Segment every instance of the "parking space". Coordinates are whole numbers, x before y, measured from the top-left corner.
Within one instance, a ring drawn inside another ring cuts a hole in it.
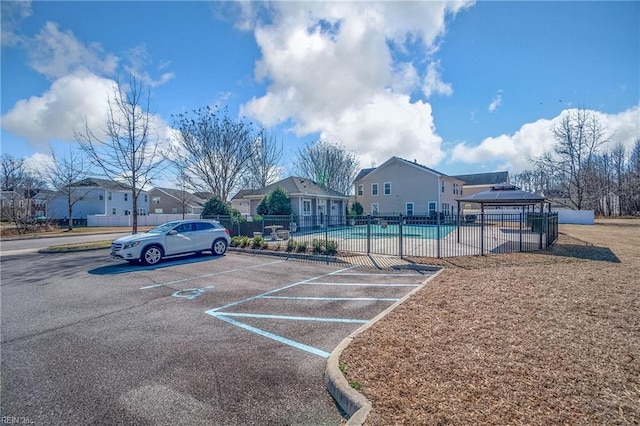
[[[341,418],[323,385],[324,360],[342,339],[428,279],[429,271],[382,271],[346,265],[298,261],[230,253],[222,257],[202,256],[171,260],[152,267],[136,266],[107,260],[100,252],[2,257],[2,415],[33,418],[35,424],[67,423],[222,424],[339,424]]]

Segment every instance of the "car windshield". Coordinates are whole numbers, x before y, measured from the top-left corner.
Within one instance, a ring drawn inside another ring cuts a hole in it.
[[[161,225],[148,231],[148,233],[153,233],[158,234],[167,233],[177,225],[180,223],[178,222],[169,222]]]

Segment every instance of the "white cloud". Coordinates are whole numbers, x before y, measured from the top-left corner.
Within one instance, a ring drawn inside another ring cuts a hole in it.
[[[491,113],[495,111],[502,103],[502,95],[503,91],[504,90],[500,89],[493,98],[487,110]]]
[[[2,118],[2,128],[16,136],[23,138],[36,150],[49,152],[49,142],[54,140],[71,142],[75,141],[74,132],[83,130],[82,126],[85,119],[92,131],[99,137],[103,137],[107,118],[108,99],[113,98],[117,83],[113,80],[100,77],[84,71],[80,71],[55,80],[49,89],[41,95],[18,101]],[[170,134],[168,126],[161,117],[153,115],[152,120],[152,128],[161,141],[167,140]]]
[[[18,101],[2,118],[2,127],[7,131],[26,140],[36,149],[48,152],[48,145],[50,140],[74,141],[74,132],[85,117],[92,128],[98,128],[104,125],[108,97],[112,95],[116,84],[113,80],[102,78],[87,72],[79,72],[61,78],[53,82],[49,90],[41,95]]]
[[[440,68],[440,63],[438,61],[429,63],[423,86],[422,90],[426,97],[428,98],[435,94],[438,94],[446,96],[451,96],[453,93],[453,89],[451,85],[442,81],[439,68]]]
[[[23,37],[16,32],[17,28],[21,25],[22,21],[32,15],[31,1],[2,1],[0,4],[0,25],[1,33],[0,37],[2,46],[13,47],[22,41]]]
[[[440,147],[441,138],[436,134],[430,105],[420,101],[410,102],[410,95],[421,80],[429,84],[429,90],[450,95],[452,88],[440,81],[436,63],[428,76],[420,76],[413,64],[393,60],[392,48],[402,52],[409,40],[412,46],[421,46],[425,57],[436,51],[438,39],[446,31],[445,17],[456,13],[470,3],[418,2],[378,2],[374,3],[352,2],[278,2],[273,4],[274,12],[272,24],[255,26],[254,35],[263,55],[255,67],[255,79],[269,81],[268,91],[263,96],[254,98],[243,106],[243,113],[255,117],[268,127],[290,120],[298,136],[319,133],[338,139],[349,149],[362,153],[361,160],[366,164],[370,160],[381,163],[391,155],[411,156],[434,166],[443,155]],[[245,16],[244,22],[259,22]]]
[[[513,134],[486,138],[478,146],[471,146],[466,143],[457,144],[451,154],[451,161],[457,161],[467,163],[477,163],[502,162],[504,167],[516,173],[532,167],[529,159],[537,157],[546,151],[552,150],[554,143],[552,130],[559,122],[562,116],[572,110],[567,110],[552,119],[541,119],[532,123],[525,124]],[[611,136],[608,148],[619,142],[623,143],[627,149],[631,148],[640,133],[640,105],[616,114],[608,114],[596,111],[592,111]]]
[[[47,22],[38,34],[28,42],[28,52],[33,69],[49,78],[54,79],[68,75],[80,70],[87,70],[100,75],[110,75],[114,73],[118,64],[118,59],[115,55],[105,52],[98,43],[84,44],[75,37],[71,31],[60,31],[56,23]]]

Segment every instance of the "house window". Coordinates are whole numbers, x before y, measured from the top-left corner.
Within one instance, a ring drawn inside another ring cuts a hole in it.
[[[128,201],[128,193],[124,193],[124,200],[125,202]]]
[[[163,213],[163,209],[161,208],[156,208],[155,211],[156,214],[161,214]]]
[[[412,202],[407,202],[406,205],[406,215],[409,216],[413,216],[414,212],[414,203]]]
[[[148,201],[148,195],[144,195],[144,202],[147,203]]]
[[[104,195],[102,194],[100,194],[98,198],[99,198],[99,201],[103,201],[104,199]]]
[[[147,213],[146,208],[139,208],[138,211],[138,215],[142,216],[146,216]]]
[[[444,193],[445,191],[445,182],[443,181],[441,181],[441,192]]]
[[[371,186],[371,192],[372,196],[377,196],[378,194],[378,183],[373,183]]]
[[[442,207],[441,211],[445,214],[448,214],[450,209],[449,208],[449,203],[442,203]]]
[[[372,215],[378,215],[379,213],[379,204],[377,203],[372,203],[371,208]]]
[[[384,195],[390,195],[391,193],[391,183],[389,182],[385,182],[384,185]]]
[[[454,183],[453,186],[453,194],[456,194],[456,196],[459,192],[459,185],[456,183]]]
[[[125,209],[124,211],[124,215],[127,216],[131,215],[130,214],[130,211]]]
[[[155,196],[153,197],[152,198],[152,203],[155,204],[160,204],[160,198],[159,196]]]
[[[112,192],[109,192],[108,195],[108,200],[111,201],[112,199]]]
[[[437,208],[437,203],[435,202],[429,202],[428,205],[428,211],[430,215],[435,213]]]
[[[178,211],[177,207],[173,207],[171,213],[173,214],[177,214],[178,212]]]
[[[363,196],[363,185],[358,185],[357,190],[357,195],[359,196]]]
[[[311,200],[309,199],[303,199],[303,215],[308,216],[312,215],[311,214]]]
[[[112,215],[116,215],[116,208],[112,208]]]

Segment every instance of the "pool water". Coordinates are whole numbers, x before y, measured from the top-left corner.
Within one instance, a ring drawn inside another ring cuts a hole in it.
[[[438,239],[438,225],[402,225],[402,238]],[[356,225],[345,228],[330,230],[326,233],[332,238],[355,239],[367,239],[367,225]],[[389,225],[384,228],[380,225],[373,223],[370,227],[370,235],[372,239],[385,238],[399,238],[399,225]],[[444,238],[456,229],[455,225],[440,225],[440,239]],[[318,234],[325,234],[323,232]]]

